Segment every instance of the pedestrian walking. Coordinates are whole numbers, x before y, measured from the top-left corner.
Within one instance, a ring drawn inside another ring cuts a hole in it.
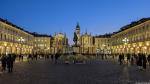
[[[142,70],[142,58],[143,60],[142,55],[140,52],[138,55],[139,58],[138,59],[137,65],[140,70]]]
[[[60,56],[60,51],[58,51],[55,55],[55,64],[56,64],[58,59]]]
[[[123,64],[124,56],[123,54],[119,54],[119,60],[121,66]]]
[[[53,53],[51,56],[51,60],[53,61],[54,57]]]
[[[134,54],[132,54],[131,59],[131,65],[134,65]]]
[[[15,57],[11,56],[11,54],[8,54],[7,61],[7,66],[8,72],[12,72],[13,70],[13,66],[14,58]]]
[[[23,61],[24,57],[23,53],[21,56],[21,60]]]
[[[128,52],[127,57],[127,64],[129,64],[131,56]]]
[[[19,56],[19,61],[21,61],[21,53]]]
[[[12,55],[14,59],[14,63],[16,60],[16,56],[17,58],[16,54],[12,54]]]
[[[146,56],[145,54],[142,54],[142,62],[143,70],[146,70],[146,65],[147,61]]]
[[[150,53],[147,58],[147,60],[149,64],[150,67]]]
[[[2,55],[1,59],[2,67],[2,71],[3,73],[6,69],[6,56]]]
[[[135,63],[138,67],[138,62],[139,58],[138,54],[134,54]]]

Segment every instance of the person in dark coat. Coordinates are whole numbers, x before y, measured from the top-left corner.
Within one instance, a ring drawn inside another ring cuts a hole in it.
[[[130,59],[131,57],[129,53],[127,55],[127,65],[130,61]]]
[[[21,57],[21,61],[23,61],[24,57],[23,58],[24,55],[22,53]]]
[[[60,56],[60,49],[55,55],[55,63],[57,63],[57,61]]]
[[[147,60],[149,64],[150,67],[150,53],[147,58]]]
[[[147,61],[146,56],[145,54],[142,54],[142,64],[144,71],[146,69],[146,65]]]
[[[53,61],[54,57],[53,53],[51,56],[51,60]]]
[[[142,60],[143,58],[141,53],[139,53],[138,56],[139,56],[137,64],[140,70],[142,70]]]
[[[12,72],[13,70],[13,64],[14,60],[13,56],[10,55],[12,54],[8,54],[7,60],[7,64],[8,72]]]
[[[138,54],[134,54],[134,57],[136,65],[138,66],[139,55]]]
[[[57,53],[55,55],[55,63],[57,63],[57,61],[60,55],[61,54]]]
[[[120,54],[119,56],[119,60],[121,66],[123,64],[123,60],[124,58],[123,54]]]
[[[17,58],[16,54],[13,54],[14,62],[16,61],[16,56]]]
[[[6,56],[3,55],[1,59],[2,67],[2,71],[3,73],[6,69]]]
[[[28,61],[28,63],[31,57],[31,54],[29,54],[27,58]]]
[[[21,57],[22,57],[20,53],[19,57],[19,61],[21,61]]]
[[[131,59],[131,65],[134,65],[134,54],[132,54]]]

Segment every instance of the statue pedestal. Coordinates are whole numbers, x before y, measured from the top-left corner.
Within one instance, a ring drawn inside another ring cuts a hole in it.
[[[73,52],[76,52],[74,53],[80,54],[80,47],[73,47]]]

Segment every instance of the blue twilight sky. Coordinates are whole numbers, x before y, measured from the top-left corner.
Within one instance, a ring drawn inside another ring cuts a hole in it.
[[[133,21],[138,20],[144,17],[149,17],[150,15],[150,0],[0,0],[0,17],[6,19],[19,26],[24,27],[24,29],[32,32],[36,32],[45,34],[49,34],[54,35],[55,32],[65,32],[69,38],[69,42],[72,43],[73,33],[75,29],[77,22],[81,23],[80,24],[81,29],[81,33],[84,33],[87,29],[87,32],[92,33],[92,35],[97,35],[112,32],[119,30],[119,28]]]

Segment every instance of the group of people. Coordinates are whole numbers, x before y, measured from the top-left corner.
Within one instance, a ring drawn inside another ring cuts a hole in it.
[[[13,72],[13,69],[14,63],[17,57],[18,59],[18,61],[23,61],[25,56],[26,57],[27,57],[28,62],[31,60],[37,60],[39,58],[49,59],[51,55],[51,60],[55,63],[57,63],[57,61],[60,56],[60,54],[58,53],[50,55],[48,53],[47,55],[41,54],[27,54],[29,55],[21,54],[20,55],[14,54],[1,54],[0,57],[0,61],[1,67],[0,68],[2,72],[7,72],[5,71],[12,72]]]
[[[126,60],[126,63],[129,64],[130,62],[131,65],[136,64],[140,70],[145,70],[147,65],[147,61],[148,62],[150,66],[150,54],[148,55],[141,53],[135,54],[131,54],[127,53],[129,54],[119,54],[118,60],[121,66],[125,61]],[[126,56],[126,59],[125,58]]]
[[[55,65],[58,61],[58,58],[62,55],[58,52],[55,54],[51,55],[51,59],[53,63],[54,61]]]
[[[4,71],[8,70],[8,72],[12,72],[13,71],[13,67],[15,59],[16,59],[16,55],[12,54],[4,55],[5,54],[2,55],[0,61],[1,59],[2,72],[6,72]]]

